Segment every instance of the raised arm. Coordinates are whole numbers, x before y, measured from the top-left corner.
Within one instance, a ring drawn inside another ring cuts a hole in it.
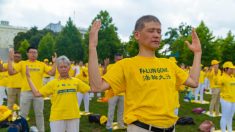
[[[48,72],[46,73],[49,75],[54,76],[56,71],[56,64],[57,54],[55,52],[53,57],[52,55],[52,63],[53,61],[52,69]]]
[[[89,54],[88,67],[89,79],[91,90],[91,91],[95,92],[99,92],[104,91],[108,89],[109,89],[110,85],[102,79],[99,70],[98,63],[98,59],[97,52],[96,48],[98,44],[98,33],[100,29],[101,25],[101,21],[97,20],[99,21],[94,21],[90,30],[89,37]]]
[[[36,88],[32,80],[31,80],[28,66],[26,66],[26,73],[27,81],[35,97],[41,97],[42,96]]]
[[[9,52],[8,63],[8,71],[9,75],[13,75],[17,73],[13,67],[14,55],[14,50],[12,47],[10,50],[9,48]]]
[[[192,68],[190,72],[190,73],[189,77],[185,83],[186,86],[187,84],[187,86],[195,88],[198,87],[199,81],[200,72],[201,58],[202,53],[200,41],[194,28],[192,31],[192,44],[191,44],[187,41],[185,42],[188,46],[190,50],[194,53],[194,58]]]

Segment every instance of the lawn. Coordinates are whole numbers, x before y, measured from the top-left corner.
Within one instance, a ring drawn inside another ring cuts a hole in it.
[[[193,118],[196,124],[194,125],[181,126],[177,125],[176,127],[176,131],[179,132],[196,132],[198,127],[202,121],[203,122],[205,120],[211,120],[215,125],[217,130],[218,128],[219,130],[219,125],[220,117],[210,117],[201,113],[200,115],[192,113],[192,109],[197,107],[201,107],[207,110],[209,109],[209,104],[197,104],[186,102],[183,101],[184,92],[181,92],[180,97],[181,106],[179,110],[179,116],[189,116]],[[105,125],[101,125],[93,123],[89,123],[88,118],[87,116],[82,116],[80,122],[80,132],[106,132]],[[107,115],[107,103],[101,103],[96,101],[96,98],[93,98],[90,103],[90,112],[95,113],[101,114],[103,115]],[[51,105],[49,100],[46,100],[45,103],[44,114],[45,120],[45,124],[46,132],[50,132],[49,123],[50,105]],[[31,125],[35,125],[34,118],[34,114],[32,110],[31,111],[29,116],[30,116],[29,124]],[[210,99],[210,95],[206,95],[206,93],[204,96],[205,100],[209,101]],[[113,132],[125,132],[125,130],[116,130]],[[7,130],[3,129],[2,128],[1,132],[5,132]],[[235,123],[233,123],[233,127],[235,130]],[[83,109],[83,103],[81,109],[82,111]]]

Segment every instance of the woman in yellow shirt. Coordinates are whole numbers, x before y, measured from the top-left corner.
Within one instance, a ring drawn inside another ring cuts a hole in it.
[[[222,111],[222,116],[220,121],[220,125],[222,132],[226,132],[226,125],[227,127],[228,132],[232,132],[232,124],[233,116],[235,112],[235,79],[232,75],[233,73],[233,69],[235,69],[232,62],[228,61],[224,63],[223,66],[224,72],[220,79],[219,77],[219,81],[221,84],[221,94],[220,92],[221,99],[220,99]]]
[[[80,80],[69,76],[70,64],[70,63],[69,59],[65,56],[60,56],[57,60],[56,62],[58,71],[60,75],[59,78],[53,80],[49,82],[39,90],[38,91],[30,77],[29,70],[27,67],[26,74],[28,83],[33,92],[34,96],[38,97],[45,96],[51,96],[51,104],[52,102],[50,117],[50,124],[51,132],[78,132],[79,130],[80,114],[77,97],[77,92],[80,92],[85,93],[90,90],[89,86],[87,84]]]

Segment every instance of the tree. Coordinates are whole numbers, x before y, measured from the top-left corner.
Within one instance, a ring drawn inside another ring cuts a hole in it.
[[[235,57],[234,53],[235,49],[235,43],[234,36],[230,30],[227,34],[226,38],[219,42],[222,42],[220,43],[222,51],[222,55],[221,60],[222,58],[222,62],[229,61],[235,62]]]
[[[55,49],[56,53],[59,55],[65,55],[70,59],[76,61],[83,60],[84,53],[82,45],[82,37],[80,33],[76,27],[73,23],[70,17],[66,25],[63,29],[61,33],[59,35],[56,40]]]
[[[190,39],[189,35],[191,32],[191,26],[186,24],[187,23],[181,23],[178,28],[168,28],[169,32],[168,30],[165,35],[166,36],[168,37],[162,41],[170,45],[169,50],[171,53],[170,57],[171,56],[177,57],[176,58],[179,63],[185,63],[187,65],[191,65],[192,63],[193,54],[191,52],[185,44],[184,42],[187,40],[191,40],[191,37]]]
[[[51,57],[53,54],[54,53],[55,41],[51,33],[47,33],[40,41],[38,46],[39,58],[38,56],[39,60],[44,60],[42,59],[49,58],[47,59],[51,58]]]
[[[202,21],[196,29],[196,31],[200,40],[202,49],[202,61],[201,61],[203,65],[209,66],[211,61],[211,60],[215,59],[220,60],[220,58],[221,54],[220,56],[217,46],[218,47],[214,41],[215,38],[212,33],[209,29],[205,24],[203,21]]]
[[[133,34],[129,37],[129,41],[125,44],[125,50],[126,48],[125,52],[126,51],[125,55],[126,53],[126,56],[131,57],[136,56],[138,54],[139,50],[138,42],[136,41]]]
[[[25,40],[25,39],[29,42],[30,46],[36,47],[37,48],[40,41],[42,37],[48,33],[49,32],[53,34],[54,35],[56,34],[54,33],[50,30],[46,29],[40,30],[37,29],[37,27],[33,27],[25,33],[24,32],[20,32],[15,36],[14,41],[14,49],[17,50],[19,49],[21,42]]]
[[[22,59],[25,60],[27,59],[27,53],[26,55],[27,49],[30,45],[26,39],[23,41],[22,41],[18,50],[21,54],[22,55]]]
[[[163,40],[164,42],[165,43],[170,45],[174,43],[179,37],[178,29],[177,28],[173,28],[169,27],[167,32],[165,33],[165,37],[167,37]]]
[[[123,47],[117,33],[117,27],[111,22],[113,22],[112,18],[107,11],[100,11],[98,15],[92,20],[92,24],[96,19],[100,19],[102,23],[101,29],[100,29],[99,33],[99,37],[97,49],[98,57],[100,58],[98,58],[100,62],[106,58],[110,58],[112,62],[114,59],[114,54],[118,52],[122,53],[123,51]],[[89,41],[89,34],[88,32],[85,36],[85,38],[84,43],[88,45]],[[89,28],[90,29],[91,25]],[[85,47],[87,47],[86,45]],[[86,59],[87,61],[87,58]]]

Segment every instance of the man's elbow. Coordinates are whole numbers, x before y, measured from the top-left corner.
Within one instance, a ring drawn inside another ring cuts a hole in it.
[[[41,94],[37,92],[38,93],[34,93],[32,94],[36,97],[41,97],[42,95]]]
[[[103,92],[102,88],[100,87],[90,86],[92,92]]]

